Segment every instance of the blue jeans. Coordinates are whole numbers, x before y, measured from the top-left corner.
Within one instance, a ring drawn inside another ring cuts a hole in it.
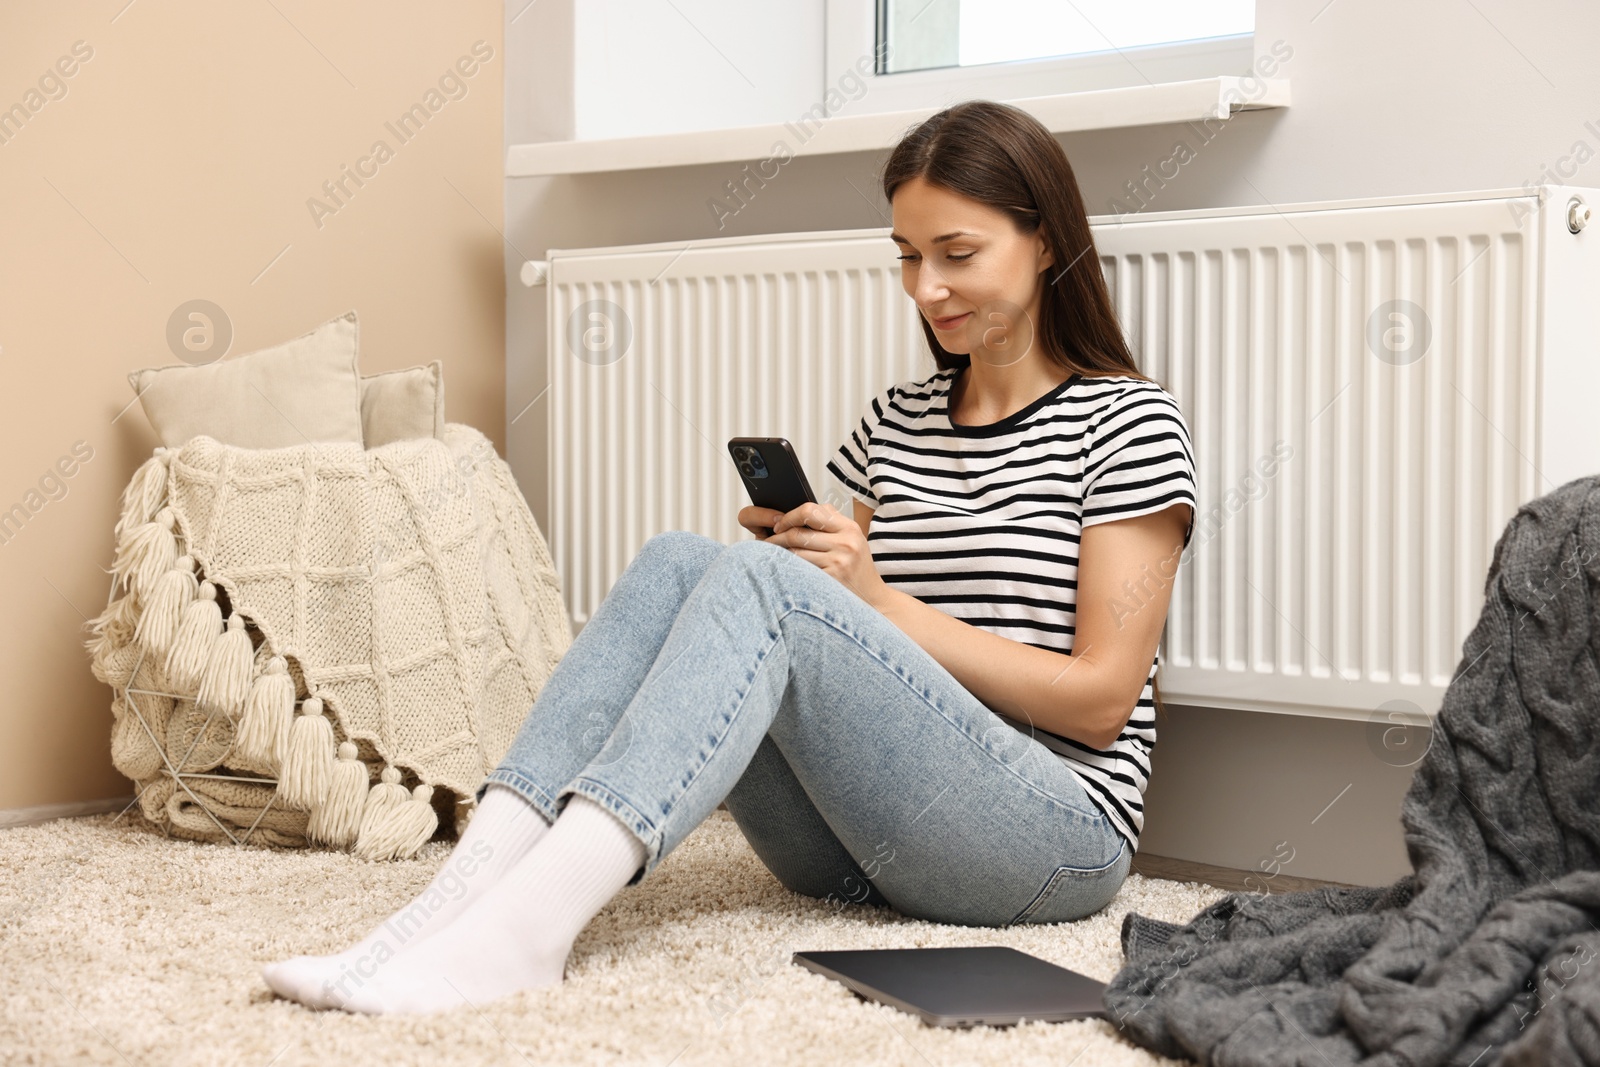
[[[627,884],[636,885],[722,802],[762,862],[789,890],[837,902],[888,905],[908,917],[979,927],[1068,921],[1098,912],[1116,893],[1131,867],[1132,852],[1071,771],[1042,744],[996,716],[911,638],[835,578],[785,548],[754,539],[729,545],[695,534],[673,530],[650,538],[558,662],[501,762],[476,793],[480,800],[491,782],[512,788],[554,821],[570,794],[585,795],[618,816],[647,845],[647,862]]]

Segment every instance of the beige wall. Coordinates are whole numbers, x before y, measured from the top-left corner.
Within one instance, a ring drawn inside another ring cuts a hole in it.
[[[0,810],[127,795],[132,787],[109,763],[110,692],[90,675],[82,625],[105,606],[119,492],[156,442],[138,404],[117,417],[132,397],[127,371],[178,362],[166,344],[167,319],[180,304],[199,297],[220,304],[233,324],[232,356],[284,340],[354,306],[360,317],[363,372],[444,360],[448,420],[475,425],[504,449],[504,290],[502,256],[503,7],[495,0],[239,4],[107,0],[0,6],[0,108],[25,107],[0,126],[0,360],[6,383],[0,434],[0,511],[20,503],[38,508],[0,548]],[[393,153],[334,213],[315,218],[307,202],[359,160],[382,138]],[[443,101],[422,129],[404,145],[384,127],[414,103]],[[431,101],[423,97],[479,41],[493,55]]]

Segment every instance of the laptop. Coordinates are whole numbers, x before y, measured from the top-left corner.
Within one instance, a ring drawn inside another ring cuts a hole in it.
[[[1011,1026],[1030,1019],[1053,1022],[1110,1017],[1102,1001],[1105,983],[1009,947],[997,946],[942,947],[794,952],[791,961],[843,984],[859,995],[919,1016],[927,1025],[940,1027]]]

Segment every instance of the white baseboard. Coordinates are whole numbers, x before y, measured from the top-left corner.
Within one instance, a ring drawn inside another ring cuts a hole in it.
[[[0,810],[0,829],[30,825],[61,818],[98,814],[110,811],[120,811],[134,802],[134,795],[130,795],[94,800],[43,805],[31,807]]]

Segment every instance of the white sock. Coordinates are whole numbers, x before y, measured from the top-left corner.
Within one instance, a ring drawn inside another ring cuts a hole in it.
[[[339,953],[322,956],[303,955],[264,965],[261,972],[274,992],[313,1007],[335,1007],[337,984],[350,973],[370,972],[375,964],[411,948],[445,928],[521,860],[552,827],[540,811],[514,790],[492,781],[454,848],[427,888],[351,947]]]
[[[647,847],[623,822],[598,803],[573,793],[553,826],[531,851],[462,913],[445,931],[379,967],[370,979],[345,980],[338,989],[336,1006],[365,1013],[426,1014],[467,1004],[481,1004],[521,991],[562,982],[566,961],[577,935],[646,862]]]

